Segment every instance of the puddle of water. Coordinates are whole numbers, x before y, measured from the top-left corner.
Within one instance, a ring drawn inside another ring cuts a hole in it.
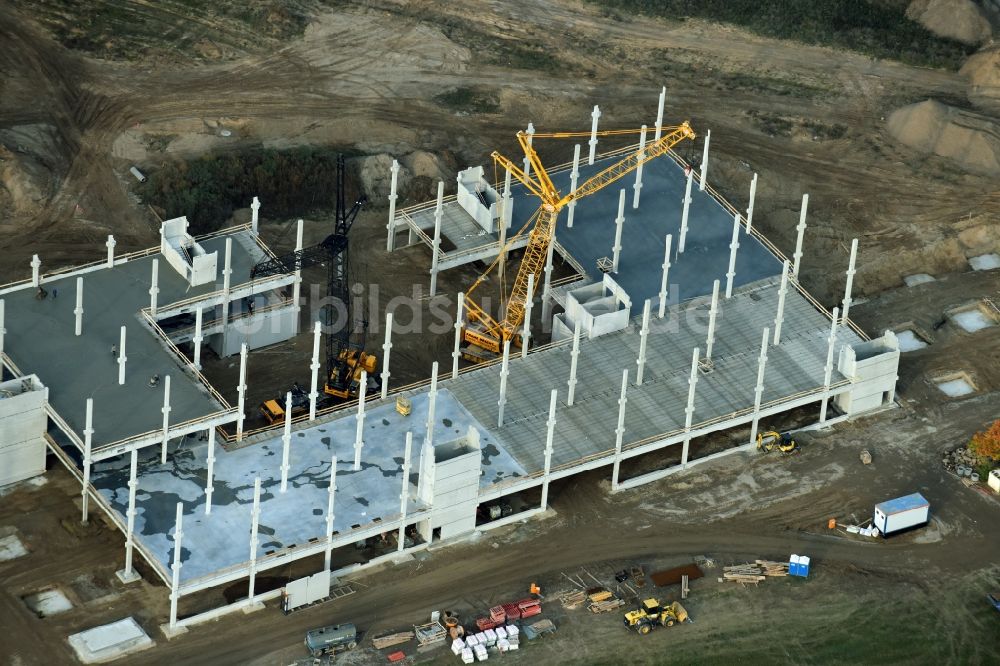
[[[958,312],[951,314],[951,319],[960,327],[967,332],[975,332],[995,325],[997,323],[979,309],[977,308]]]
[[[972,384],[963,378],[957,378],[949,380],[938,382],[937,387],[949,397],[959,397],[971,394],[975,390]]]
[[[970,258],[969,263],[973,270],[980,271],[995,269],[1000,267],[1000,255],[994,253],[990,253]]]
[[[900,352],[908,352],[927,347],[927,343],[912,330],[906,329],[897,332],[897,338],[899,345]]]

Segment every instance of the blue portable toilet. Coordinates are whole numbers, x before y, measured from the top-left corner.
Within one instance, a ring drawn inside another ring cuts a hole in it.
[[[792,554],[789,561],[789,575],[798,576],[799,574],[800,559],[798,555]]]
[[[810,563],[810,558],[804,555],[799,557],[799,575],[802,577],[807,577],[809,573]]]

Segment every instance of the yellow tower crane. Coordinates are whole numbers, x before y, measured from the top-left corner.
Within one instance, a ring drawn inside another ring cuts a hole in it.
[[[472,295],[475,291],[506,256],[506,248],[502,249],[497,258],[466,292],[464,301],[470,324],[463,329],[463,339],[472,346],[489,353],[500,354],[506,340],[516,345],[520,344],[518,329],[523,324],[526,300],[534,295],[528,293],[529,275],[535,275],[534,286],[539,286],[539,278],[556,226],[560,211],[571,202],[593,194],[637,169],[640,165],[667,153],[670,149],[684,139],[694,139],[696,135],[686,120],[678,126],[664,127],[660,140],[646,144],[641,150],[630,151],[627,156],[580,184],[575,191],[563,195],[556,189],[532,144],[533,140],[551,138],[556,139],[591,136],[591,132],[536,133],[529,136],[525,131],[518,132],[517,137],[530,165],[531,176],[525,173],[511,160],[495,152],[491,153],[495,165],[508,171],[542,202],[539,209],[533,214],[525,228],[534,221],[522,259],[501,320],[495,319],[473,300]],[[611,130],[598,132],[598,136],[637,134],[643,130]],[[483,355],[466,353],[466,357],[472,360],[486,360]]]

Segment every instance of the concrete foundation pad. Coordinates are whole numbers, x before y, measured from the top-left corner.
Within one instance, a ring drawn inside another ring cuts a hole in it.
[[[912,287],[917,285],[936,281],[934,277],[925,273],[904,276],[904,282],[907,287]]]
[[[174,638],[188,633],[188,628],[181,626],[171,627],[169,623],[164,623],[159,626],[161,632],[167,640],[171,640]]]
[[[74,606],[61,590],[53,588],[40,591],[34,594],[24,597],[25,604],[40,618],[46,617],[70,610]]]
[[[116,575],[122,583],[127,584],[141,580],[141,577],[134,568],[130,573],[127,574],[124,569],[116,571]]]
[[[1000,255],[992,253],[972,257],[968,260],[970,265],[973,270],[978,271],[990,270],[1000,268]]]
[[[396,565],[408,563],[412,562],[416,559],[413,554],[409,553],[399,553],[391,559],[392,563]]]
[[[121,620],[84,631],[70,636],[67,640],[75,652],[82,663],[104,663],[152,647],[154,642],[131,616]]]
[[[15,559],[27,555],[28,551],[17,535],[12,534],[7,536],[0,538],[0,562]]]

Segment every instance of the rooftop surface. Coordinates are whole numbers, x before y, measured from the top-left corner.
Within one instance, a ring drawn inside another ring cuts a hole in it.
[[[207,252],[219,251],[219,282],[192,288],[158,252],[117,265],[88,272],[83,277],[83,317],[82,336],[75,336],[76,275],[43,282],[49,296],[41,301],[35,297],[36,290],[30,286],[4,294],[6,335],[4,351],[24,374],[35,373],[48,388],[50,404],[81,438],[85,426],[86,398],[94,398],[93,441],[95,447],[160,428],[163,385],[152,389],[148,383],[152,375],[171,376],[171,423],[178,423],[212,414],[223,408],[194,377],[186,373],[166,346],[145,324],[139,312],[149,305],[153,258],[159,257],[158,281],[160,306],[221,289],[225,235],[199,241]],[[232,256],[233,286],[248,281],[252,267],[264,254],[248,231],[233,233]],[[126,383],[119,386],[117,357],[112,355],[111,346],[119,344],[121,325],[126,325]]]

